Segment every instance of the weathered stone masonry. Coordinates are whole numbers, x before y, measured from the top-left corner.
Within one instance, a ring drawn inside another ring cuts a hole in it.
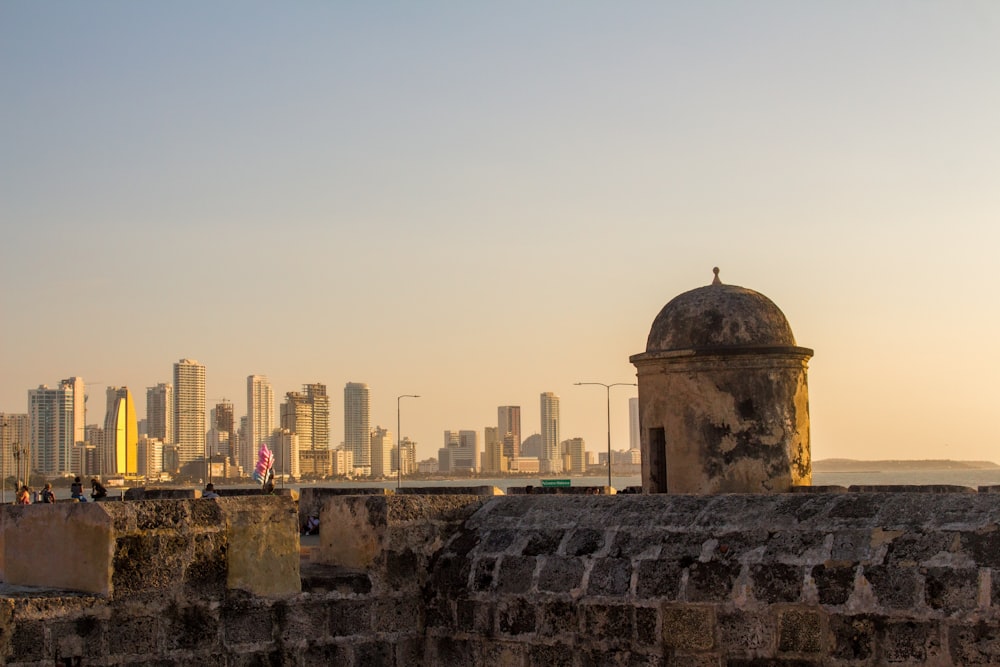
[[[838,488],[771,495],[473,496],[331,496],[322,500],[323,539],[337,534],[336,523],[364,536],[361,552],[347,554],[322,547],[301,569],[301,587],[277,573],[286,589],[252,592],[269,573],[251,568],[249,554],[280,569],[290,562],[281,552],[287,539],[298,545],[295,510],[288,498],[265,498],[107,503],[115,533],[111,593],[104,595],[8,588],[0,603],[0,656],[10,665],[269,665],[732,665],[968,665],[1000,662],[1000,493],[848,492]],[[4,513],[4,540],[11,538],[12,507]],[[249,537],[254,530],[269,548],[261,551]],[[347,568],[336,560],[372,556]],[[13,546],[5,542],[8,568]],[[18,508],[42,513],[51,507]]]

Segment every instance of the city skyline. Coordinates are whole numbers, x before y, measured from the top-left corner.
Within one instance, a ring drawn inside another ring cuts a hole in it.
[[[760,291],[782,308],[800,345],[816,351],[808,366],[813,458],[999,460],[995,379],[1000,373],[1000,352],[991,340],[1000,323],[993,255],[1000,244],[1000,86],[1000,5],[990,2],[752,2],[460,5],[441,3],[125,3],[96,0],[86,3],[0,3],[0,127],[4,148],[0,155],[0,313],[0,412],[26,413],[28,390],[82,376],[93,403],[107,386],[128,387],[145,415],[145,389],[171,380],[171,363],[191,357],[205,365],[208,404],[228,398],[242,416],[248,375],[267,375],[277,397],[313,381],[335,388],[357,380],[371,387],[371,424],[395,430],[397,395],[420,394],[402,406],[400,435],[418,442],[420,459],[437,449],[443,429],[493,426],[498,406],[520,405],[525,438],[536,430],[541,391],[560,396],[561,438],[583,437],[589,451],[602,451],[606,437],[605,397],[575,382],[635,382],[629,356],[643,351],[651,322],[667,300],[710,282],[715,265],[723,282]],[[624,387],[611,395],[612,447],[629,447],[628,392]],[[336,442],[345,418],[336,399],[331,404],[331,440]],[[103,407],[90,405],[88,423],[102,423]]]

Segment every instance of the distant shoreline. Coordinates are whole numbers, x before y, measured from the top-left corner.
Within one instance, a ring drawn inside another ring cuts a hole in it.
[[[1000,465],[990,461],[966,461],[941,459],[919,460],[865,460],[843,459],[821,459],[813,461],[812,466],[814,472],[833,473],[874,473],[890,471],[933,471],[956,470],[991,470],[1000,469]]]

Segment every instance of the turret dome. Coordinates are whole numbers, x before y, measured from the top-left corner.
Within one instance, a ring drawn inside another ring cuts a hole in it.
[[[680,294],[667,303],[655,318],[647,340],[646,353],[686,350],[709,350],[714,348],[795,346],[795,341],[790,325],[781,310],[765,295],[743,287],[722,284],[719,278],[719,268],[714,268],[715,277],[712,284]]]

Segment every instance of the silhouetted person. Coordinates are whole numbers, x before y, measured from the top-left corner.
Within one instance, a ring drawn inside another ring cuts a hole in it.
[[[219,494],[215,491],[213,483],[208,483],[203,491],[202,498],[213,499],[220,498]]]
[[[91,482],[92,488],[91,496],[95,501],[103,498],[107,497],[107,490],[105,486],[96,478],[92,478]]]
[[[81,502],[86,502],[87,500],[83,493],[83,489],[80,476],[76,476],[73,483],[71,485],[71,497]]]

